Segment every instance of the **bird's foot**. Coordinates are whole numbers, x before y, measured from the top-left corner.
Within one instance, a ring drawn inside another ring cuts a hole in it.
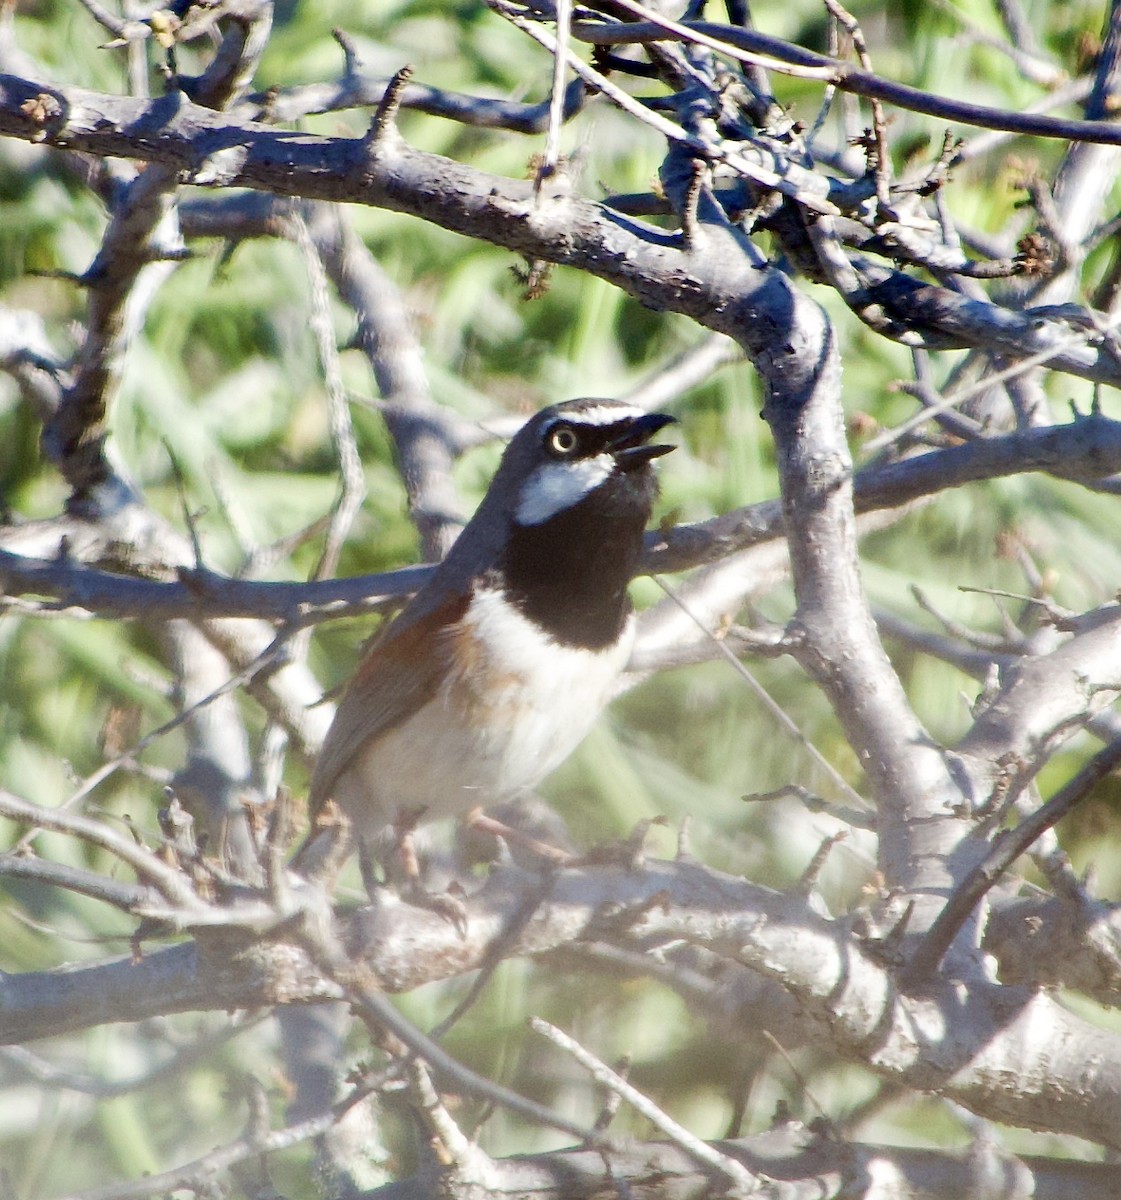
[[[428,891],[419,880],[413,880],[402,898],[417,907],[432,911],[453,925],[460,937],[466,939],[469,927],[466,903],[466,893],[458,883],[453,881],[446,891],[438,893]]]

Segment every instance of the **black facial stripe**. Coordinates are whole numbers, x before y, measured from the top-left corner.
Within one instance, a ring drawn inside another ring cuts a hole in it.
[[[543,432],[544,444],[548,447],[550,435],[559,426],[566,426],[572,429],[579,440],[578,450],[572,457],[577,458],[592,457],[605,451],[610,444],[627,433],[634,421],[633,415],[608,424],[594,424],[581,422],[577,416],[573,417],[561,417],[547,425]]]

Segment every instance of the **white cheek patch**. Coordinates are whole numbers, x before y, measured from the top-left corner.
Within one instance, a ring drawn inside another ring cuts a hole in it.
[[[579,502],[611,475],[615,464],[611,455],[605,453],[589,458],[565,462],[561,461],[547,463],[535,469],[523,486],[514,516],[517,523],[523,526],[539,525]]]

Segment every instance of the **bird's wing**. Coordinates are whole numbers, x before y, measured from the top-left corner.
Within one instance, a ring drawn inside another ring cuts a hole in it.
[[[447,669],[452,640],[442,635],[462,618],[467,606],[467,595],[452,595],[415,620],[408,619],[408,610],[388,626],[384,636],[375,640],[358,667],[343,696],[314,767],[309,792],[309,811],[316,812],[329,797],[336,781],[364,745],[408,719],[435,695]]]

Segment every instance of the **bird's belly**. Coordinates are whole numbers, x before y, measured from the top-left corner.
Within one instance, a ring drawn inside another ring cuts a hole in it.
[[[609,699],[633,643],[633,617],[619,643],[605,650],[593,651],[555,643],[496,594],[492,600],[476,598],[451,636],[453,668],[435,696],[411,717],[372,743],[336,787],[336,798],[364,824],[385,824],[400,812],[415,812],[424,820],[466,813],[476,806],[493,804],[537,783],[559,765],[583,739]]]

